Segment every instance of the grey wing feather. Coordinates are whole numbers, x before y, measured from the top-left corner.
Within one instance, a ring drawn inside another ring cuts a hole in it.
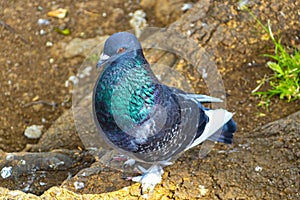
[[[177,95],[182,95],[186,98],[192,100],[196,100],[197,102],[204,103],[219,103],[223,102],[223,100],[215,97],[213,97],[206,95],[200,94],[186,93],[183,91],[177,88],[171,87],[170,88],[173,92],[179,94]]]
[[[218,98],[213,97],[205,95],[197,94],[186,94],[184,95],[188,98],[194,99],[201,103],[220,103],[224,101]]]

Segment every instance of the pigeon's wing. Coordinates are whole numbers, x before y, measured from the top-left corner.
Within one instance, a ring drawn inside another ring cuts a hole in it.
[[[211,110],[203,107],[200,103],[215,103],[222,102],[222,100],[218,98],[212,97],[205,95],[185,93],[183,91],[176,88],[172,88],[173,92],[179,95],[197,102],[199,111],[202,115],[199,116],[199,128],[195,139],[190,146],[187,147],[186,150],[191,148],[200,144],[206,140],[209,140],[231,144],[232,142],[233,135],[236,130],[236,124],[232,119],[233,113],[226,111],[228,110],[221,109]],[[204,121],[205,116],[209,120]],[[203,114],[202,112],[204,112],[204,116]]]
[[[184,92],[178,89],[174,88],[167,88],[170,90],[177,100],[178,108],[179,106],[180,120],[180,124],[178,124],[178,133],[174,139],[173,138],[174,141],[172,145],[176,150],[173,154],[171,160],[174,160],[179,157],[181,153],[183,153],[186,148],[191,145],[194,140],[195,140],[198,128],[199,122],[202,119],[204,112],[198,108],[198,102],[184,95]]]
[[[138,160],[150,163],[151,162],[162,162],[169,161],[171,162],[177,158],[195,139],[198,127],[199,115],[197,102],[176,93],[173,93],[173,91],[165,85],[159,84],[161,88],[160,102],[153,111],[150,118],[142,123],[137,131],[139,132],[133,141],[137,148],[134,152],[127,152]]]

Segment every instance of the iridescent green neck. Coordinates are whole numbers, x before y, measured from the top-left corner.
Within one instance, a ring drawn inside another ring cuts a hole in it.
[[[124,55],[122,58],[122,63],[118,62],[111,63],[104,71],[97,85],[95,98],[97,102],[104,104],[102,112],[104,116],[109,116],[110,121],[114,121],[119,125],[125,126],[130,129],[135,124],[139,124],[148,118],[154,105],[156,100],[155,96],[157,93],[157,81],[149,67],[147,62],[142,55],[134,54],[137,56],[133,57]]]

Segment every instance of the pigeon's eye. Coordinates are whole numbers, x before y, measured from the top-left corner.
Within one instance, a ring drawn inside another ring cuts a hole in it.
[[[123,48],[119,48],[117,51],[118,54],[124,52],[125,50],[125,48],[121,47]]]

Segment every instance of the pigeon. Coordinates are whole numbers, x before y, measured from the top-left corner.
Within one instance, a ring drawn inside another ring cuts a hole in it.
[[[216,98],[205,95],[186,93],[178,88],[170,87],[159,82],[159,81],[152,71],[149,64],[144,56],[142,47],[138,39],[132,34],[128,32],[119,32],[110,36],[104,43],[104,48],[96,67],[101,68],[101,72],[95,84],[93,94],[93,113],[95,122],[100,134],[104,137],[106,142],[120,153],[131,158],[123,164],[133,165],[136,161],[147,164],[150,169],[146,169],[141,165],[136,166],[142,173],[142,175],[130,178],[133,181],[141,183],[143,191],[153,190],[156,185],[161,182],[164,167],[172,164],[185,151],[202,143],[206,140],[210,140],[230,144],[233,142],[233,136],[237,128],[236,124],[232,118],[234,114],[223,109],[216,109],[214,110],[203,107],[202,103],[222,102],[221,99]]]

